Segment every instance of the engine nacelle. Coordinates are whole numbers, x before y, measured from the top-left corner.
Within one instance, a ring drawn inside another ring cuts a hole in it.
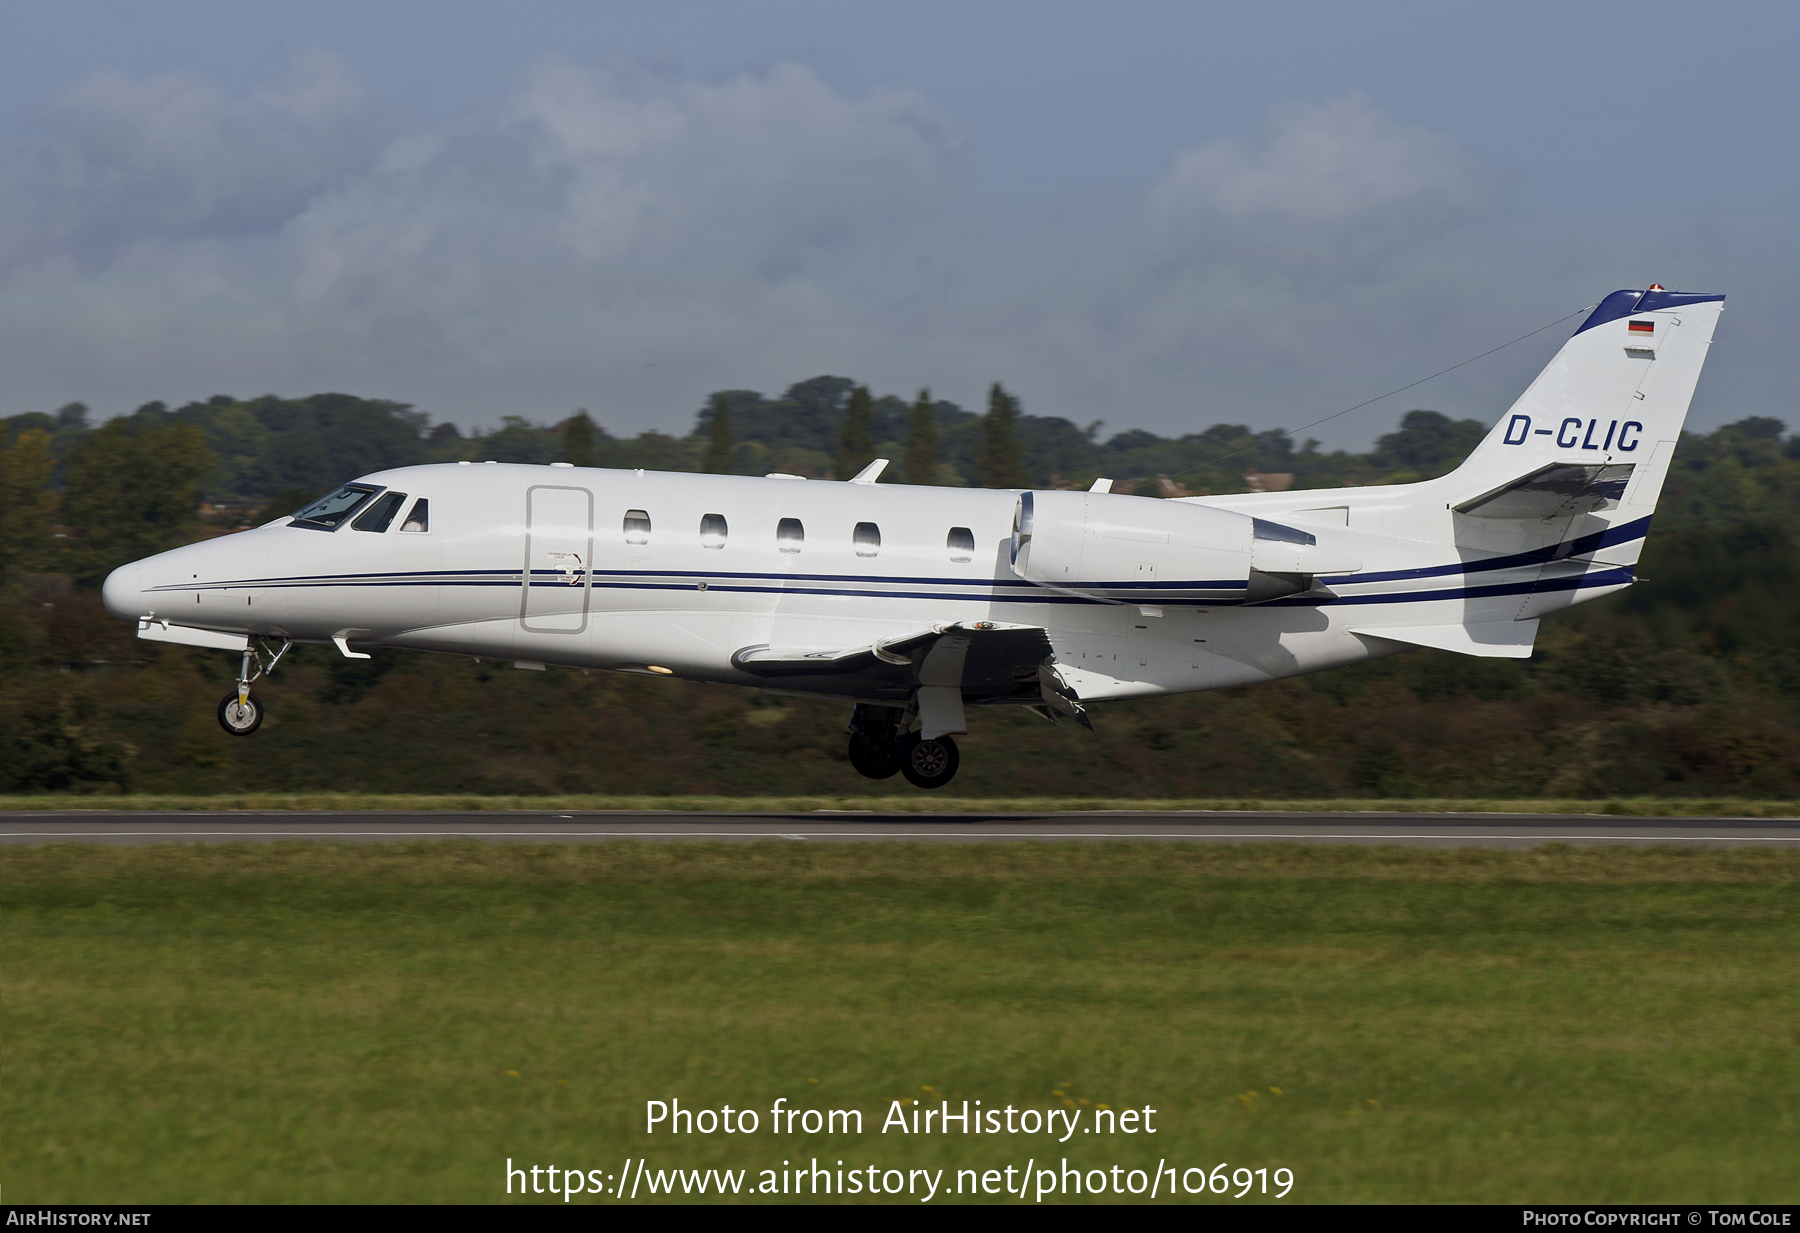
[[[1150,605],[1165,602],[1216,604],[1256,603],[1314,590],[1314,574],[1355,572],[1361,562],[1317,548],[1313,534],[1230,511],[1192,503],[1095,492],[1032,491],[1023,493],[1015,510],[1011,568],[1020,578],[1051,589],[1094,598]]]

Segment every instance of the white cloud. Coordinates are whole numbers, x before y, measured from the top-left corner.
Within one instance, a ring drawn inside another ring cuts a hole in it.
[[[1491,196],[1471,161],[1445,136],[1393,123],[1362,95],[1275,108],[1251,140],[1216,140],[1179,152],[1133,218],[1053,232],[977,216],[963,193],[965,151],[961,136],[915,92],[886,90],[851,98],[800,64],[707,81],[620,65],[540,62],[504,100],[446,123],[399,132],[338,59],[303,56],[277,86],[237,99],[194,77],[91,76],[47,108],[34,144],[0,165],[0,369],[9,374],[0,415],[81,398],[111,412],[147,399],[332,389],[414,401],[440,418],[486,424],[509,412],[549,418],[585,404],[615,431],[684,430],[708,389],[775,388],[829,370],[908,394],[923,384],[976,405],[993,378],[1023,392],[1030,412],[1180,432],[1225,419],[1296,425],[1314,408],[1387,379],[1397,320],[1421,363],[1442,356],[1441,321],[1468,281],[1462,239]]]
[[[803,67],[789,65],[719,83],[685,81],[618,68],[587,68],[554,59],[538,67],[501,114],[394,144],[371,172],[294,218],[283,238],[304,268],[308,293],[319,296],[405,277],[414,288],[490,282],[502,297],[581,281],[585,295],[606,302],[647,295],[653,300],[747,286],[755,293],[807,275],[847,245],[889,235],[943,199],[954,175],[954,144],[917,96],[896,93],[846,100]]]
[[[1005,320],[1028,321],[1042,342],[1018,360],[1116,426],[1145,425],[1167,432],[1195,431],[1220,420],[1293,427],[1429,370],[1423,366],[1464,345],[1444,332],[1470,320],[1453,311],[1473,275],[1468,224],[1487,211],[1493,195],[1473,162],[1446,136],[1393,123],[1365,97],[1354,92],[1320,103],[1288,103],[1273,107],[1252,139],[1216,139],[1175,153],[1164,178],[1147,193],[1137,225],[1073,253],[1065,246],[1051,272],[1031,281]]]
[[[1234,265],[1251,274],[1366,265],[1481,210],[1488,202],[1487,186],[1469,158],[1447,136],[1391,122],[1363,94],[1352,92],[1321,104],[1291,103],[1274,107],[1253,142],[1223,138],[1180,152],[1150,200],[1150,214],[1165,244],[1183,250],[1195,263]]]
[[[11,158],[0,213],[0,358],[13,376],[9,399],[180,397],[215,390],[346,388],[415,399],[464,422],[615,398],[670,407],[671,361],[693,375],[680,384],[683,402],[695,380],[743,385],[742,365],[773,369],[782,350],[803,376],[820,331],[835,335],[885,293],[863,296],[857,272],[933,219],[960,184],[960,141],[915,93],[888,90],[850,99],[798,64],[707,82],[619,66],[541,62],[503,104],[435,128],[390,134],[339,60],[304,56],[277,88],[233,100],[198,78],[97,75],[80,82],[48,110],[35,147]],[[613,421],[635,429],[649,417],[631,407]]]
[[[40,139],[9,168],[12,219],[3,250],[12,261],[41,259],[53,253],[104,263],[135,243],[203,236],[254,234],[280,225],[326,187],[363,167],[382,139],[371,101],[339,57],[319,52],[297,57],[282,80],[243,99],[231,99],[201,78],[182,73],[139,80],[112,71],[94,74],[76,83],[39,116]]]

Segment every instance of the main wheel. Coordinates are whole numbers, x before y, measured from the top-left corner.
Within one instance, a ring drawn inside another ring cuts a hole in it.
[[[927,740],[915,733],[907,735],[900,748],[900,771],[911,784],[922,789],[934,789],[944,786],[954,777],[959,765],[959,754],[956,744],[947,735]]]
[[[848,752],[848,758],[854,769],[867,778],[879,780],[891,777],[900,771],[900,749],[892,743],[879,741],[858,731],[850,737]]]
[[[238,693],[234,691],[221,700],[217,711],[219,724],[228,733],[239,736],[247,736],[253,733],[260,727],[264,714],[260,701],[254,694],[248,694],[246,702],[240,705]]]

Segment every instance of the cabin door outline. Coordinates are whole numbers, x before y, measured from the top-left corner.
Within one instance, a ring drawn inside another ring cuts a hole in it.
[[[520,613],[521,628],[534,633],[575,634],[586,632],[592,581],[594,499],[591,490],[572,486],[534,485],[526,490],[526,541]]]

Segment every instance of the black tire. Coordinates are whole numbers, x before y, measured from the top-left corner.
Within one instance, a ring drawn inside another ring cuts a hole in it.
[[[849,742],[848,757],[852,767],[865,777],[876,780],[889,778],[901,771],[900,750],[894,744],[876,740],[859,732],[852,735]]]
[[[264,711],[259,699],[253,693],[248,695],[247,703],[240,712],[238,695],[235,690],[222,699],[219,705],[217,715],[221,727],[227,732],[236,736],[248,736],[257,731],[264,719]]]
[[[922,739],[918,733],[912,733],[905,738],[900,749],[900,771],[911,784],[922,789],[935,789],[948,784],[955,775],[959,765],[959,754],[956,744],[948,735],[928,740]]]

